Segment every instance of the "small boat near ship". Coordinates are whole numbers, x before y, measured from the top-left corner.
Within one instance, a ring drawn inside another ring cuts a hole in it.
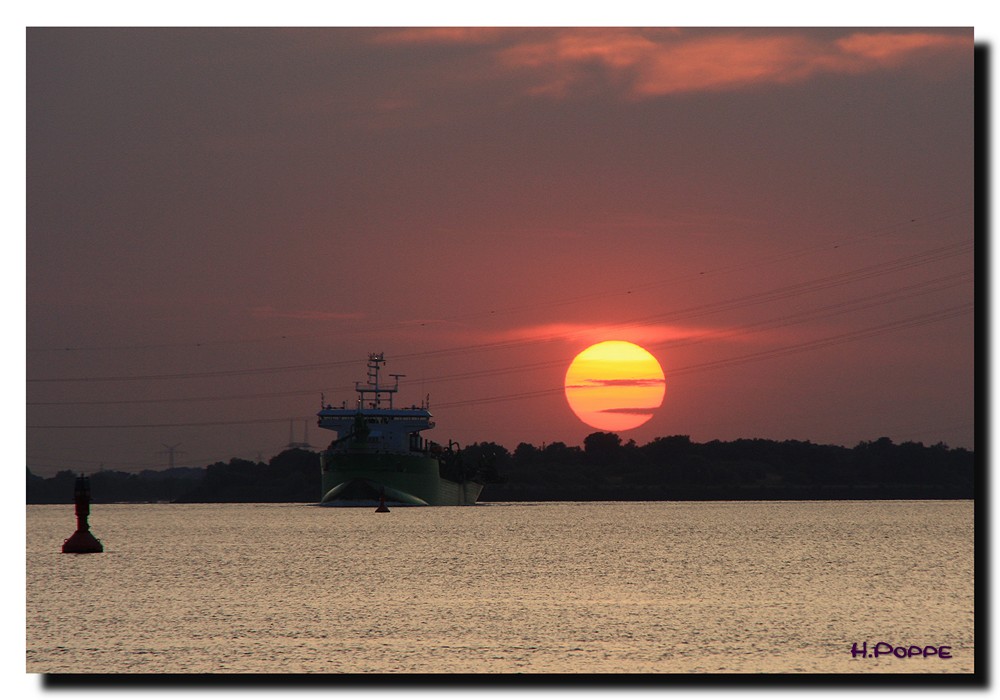
[[[367,383],[356,383],[357,407],[323,405],[318,414],[318,427],[335,431],[338,435],[320,455],[322,478],[321,506],[373,506],[382,502],[391,505],[474,505],[484,487],[481,465],[466,465],[458,444],[450,441],[446,447],[423,437],[422,432],[434,427],[428,399],[407,408],[394,407],[394,396],[398,391],[400,374],[392,374],[392,386],[380,384],[380,372],[385,362],[384,353],[370,353],[368,359]]]

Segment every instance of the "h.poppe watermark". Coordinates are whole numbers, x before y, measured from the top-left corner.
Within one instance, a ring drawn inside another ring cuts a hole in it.
[[[877,658],[887,656],[903,659],[920,658],[929,658],[952,659],[951,646],[939,645],[894,645],[884,641],[879,641],[869,649],[868,642],[862,642],[859,647],[857,642],[853,643],[851,649],[852,658]]]

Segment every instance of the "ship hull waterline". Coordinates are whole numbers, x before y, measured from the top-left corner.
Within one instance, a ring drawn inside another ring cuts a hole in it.
[[[321,506],[356,507],[378,505],[383,495],[388,506],[438,506],[475,505],[484,485],[470,480],[458,482],[440,476],[440,460],[431,456],[385,453],[369,454],[347,453],[326,453],[321,455],[323,473]]]

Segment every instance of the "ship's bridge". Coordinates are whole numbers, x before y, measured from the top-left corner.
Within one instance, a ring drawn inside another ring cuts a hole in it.
[[[361,408],[357,409],[341,408],[328,408],[321,409],[317,414],[319,427],[336,430],[339,434],[346,429],[349,433],[353,429],[359,415],[370,428],[376,425],[389,426],[393,428],[411,432],[434,428],[431,414],[426,408],[390,409]]]
[[[430,412],[424,408],[402,409],[366,409],[326,408],[317,413],[319,427],[337,431],[337,438],[331,446],[331,450],[338,446],[342,449],[363,449],[387,452],[424,452],[428,447],[427,442],[419,435],[420,431],[435,427]]]
[[[348,408],[345,404],[338,408],[328,405],[321,408],[317,415],[319,427],[336,431],[338,436],[331,448],[339,444],[346,449],[349,443],[355,450],[363,443],[367,449],[386,451],[424,451],[428,447],[419,432],[434,427],[431,414],[426,405],[403,408],[393,408],[393,396],[398,390],[398,379],[404,375],[393,374],[396,383],[388,387],[379,384],[379,372],[385,361],[382,353],[369,354],[367,385],[357,384],[358,400],[356,408]]]

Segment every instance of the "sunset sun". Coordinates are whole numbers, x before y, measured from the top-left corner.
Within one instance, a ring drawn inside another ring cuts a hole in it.
[[[626,341],[605,341],[588,347],[576,356],[568,368],[565,379],[565,394],[570,407],[584,423],[598,429],[612,431],[633,429],[647,422],[662,403],[665,391],[664,374],[656,358],[642,347]]]

